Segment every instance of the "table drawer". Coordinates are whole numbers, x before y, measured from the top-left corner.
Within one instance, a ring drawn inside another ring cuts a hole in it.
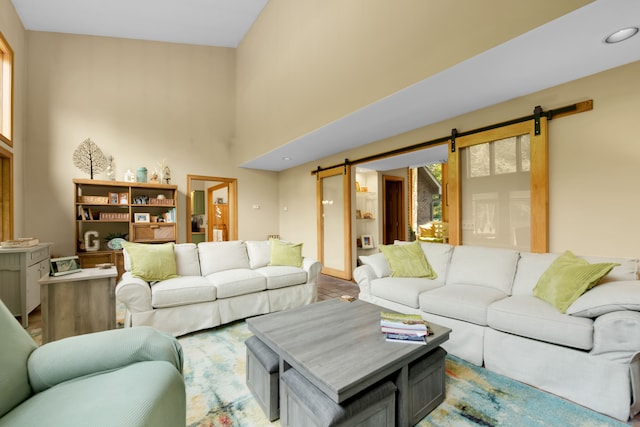
[[[27,265],[31,265],[40,261],[48,259],[50,255],[49,246],[46,246],[33,251],[27,252]]]
[[[169,241],[175,241],[176,230],[175,223],[166,224],[158,223],[151,223],[147,224],[133,224],[133,242],[152,242],[156,241],[160,242]]]

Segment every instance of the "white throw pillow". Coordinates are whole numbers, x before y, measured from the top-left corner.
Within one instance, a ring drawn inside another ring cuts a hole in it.
[[[582,295],[569,306],[566,313],[574,316],[583,317],[594,318],[610,312],[627,310],[640,311],[640,280],[632,280],[630,281],[618,281],[601,284],[596,286]]]
[[[249,258],[250,268],[254,269],[267,266],[270,262],[270,240],[265,240],[263,241],[246,241],[247,250]]]
[[[375,253],[377,254],[366,256],[358,256],[362,264],[371,266],[375,273],[378,278],[389,277],[391,274],[391,270],[389,265],[384,254],[380,253]]]

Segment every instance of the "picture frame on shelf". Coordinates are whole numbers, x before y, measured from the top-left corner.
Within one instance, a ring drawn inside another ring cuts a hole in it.
[[[134,216],[134,222],[139,223],[149,223],[150,221],[150,213],[135,213]]]
[[[115,192],[109,192],[108,195],[109,200],[109,204],[119,204],[119,194]]]
[[[374,248],[373,240],[372,235],[363,235],[361,236],[362,248],[365,249],[370,249]]]
[[[123,205],[129,204],[128,203],[128,192],[120,192],[118,196],[118,204]]]

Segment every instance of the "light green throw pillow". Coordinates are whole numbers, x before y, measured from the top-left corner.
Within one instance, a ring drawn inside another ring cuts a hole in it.
[[[147,244],[128,242],[123,242],[123,247],[129,257],[132,275],[148,282],[165,280],[171,278],[178,277],[174,252],[174,243],[154,244]]]
[[[433,269],[426,258],[418,241],[400,245],[379,245],[380,249],[386,258],[391,270],[391,277],[417,277],[433,279],[437,278],[437,273]]]
[[[296,244],[286,242],[276,239],[271,239],[270,265],[275,266],[291,266],[301,268],[303,264],[302,249],[302,243]]]
[[[562,313],[566,313],[567,308],[584,293],[593,287],[619,263],[607,263],[591,264],[587,261],[577,257],[570,251],[566,251],[555,260],[541,276],[533,290],[533,295],[545,301],[554,306]]]

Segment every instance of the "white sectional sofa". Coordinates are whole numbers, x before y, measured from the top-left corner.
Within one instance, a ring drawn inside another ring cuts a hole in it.
[[[125,272],[116,288],[116,298],[126,306],[125,327],[148,325],[178,336],[252,316],[283,310],[315,302],[317,298],[317,279],[321,269],[320,262],[303,257],[301,266],[270,265],[270,241],[233,241],[228,242],[213,242],[172,244],[177,276],[159,281],[146,281],[132,274],[132,260],[125,247]]]
[[[640,410],[640,287],[637,259],[584,258],[591,263],[614,262],[621,264],[611,270],[596,286],[579,297],[563,314],[552,305],[533,295],[533,290],[540,277],[560,254],[525,253],[507,249],[428,243],[419,244],[438,277],[434,279],[403,277],[390,277],[391,271],[383,253],[360,258],[364,264],[355,269],[354,276],[360,288],[359,299],[401,312],[421,314],[424,319],[452,328],[450,340],[443,346],[449,353],[495,372],[550,392],[625,422]]]

